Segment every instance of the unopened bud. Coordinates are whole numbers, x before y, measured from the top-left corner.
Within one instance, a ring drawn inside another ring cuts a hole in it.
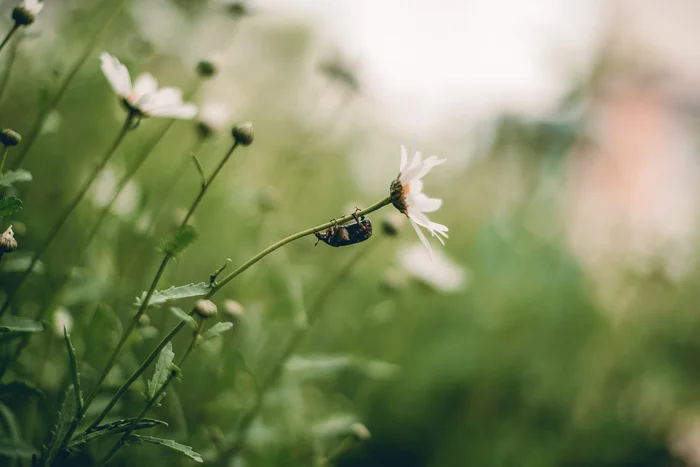
[[[237,301],[230,299],[224,301],[224,309],[226,313],[235,318],[239,319],[243,316],[244,310],[243,306]]]
[[[7,230],[0,235],[0,254],[4,253],[8,253],[14,251],[18,246],[16,241],[14,237],[14,233],[10,225]]]
[[[239,19],[246,16],[250,13],[247,7],[245,2],[241,1],[234,1],[227,6],[228,13],[235,19]]]
[[[35,20],[36,15],[40,12],[43,7],[43,2],[36,0],[24,0],[21,4],[13,9],[12,18],[17,25],[26,26],[32,24]]]
[[[405,221],[405,216],[395,211],[386,215],[382,220],[381,226],[384,233],[389,236],[395,236],[399,233],[402,228]]]
[[[196,301],[195,310],[198,315],[203,318],[209,318],[215,316],[217,313],[217,308],[215,304],[211,301],[206,299]]]
[[[217,64],[212,60],[206,59],[200,61],[197,65],[196,69],[198,74],[203,78],[210,78],[214,76],[217,72]]]
[[[371,433],[364,424],[360,423],[353,423],[350,429],[353,436],[357,441],[362,442],[368,441],[371,437]]]
[[[138,320],[138,325],[143,327],[148,326],[149,326],[151,321],[149,316],[145,313],[141,315]]]
[[[251,121],[243,124],[235,126],[232,131],[233,138],[235,139],[236,143],[241,145],[246,146],[250,145],[253,141],[254,135],[254,130]]]
[[[6,147],[10,147],[15,146],[20,143],[22,138],[20,134],[11,129],[2,129],[0,132],[0,143]]]

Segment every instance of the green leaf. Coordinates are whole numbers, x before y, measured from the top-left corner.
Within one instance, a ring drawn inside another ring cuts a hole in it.
[[[29,267],[32,261],[32,254],[18,255],[16,253],[11,256],[3,258],[2,265],[3,273],[14,273],[25,272]],[[46,270],[43,262],[38,261],[34,266],[31,273],[42,273]]]
[[[132,435],[126,440],[139,443],[144,442],[159,445],[178,451],[194,460],[195,461],[201,463],[203,462],[201,455],[194,451],[190,448],[192,447],[181,444],[169,439],[165,439],[148,436],[136,435]]]
[[[4,187],[7,188],[12,187],[15,183],[26,182],[32,181],[32,175],[28,171],[24,170],[18,170],[14,171],[9,171],[1,175],[0,176],[0,187]]]
[[[190,225],[186,225],[177,231],[172,238],[162,243],[161,247],[161,251],[165,254],[175,257],[180,255],[192,244],[197,240],[198,235],[195,229]]]
[[[0,319],[0,334],[5,333],[25,333],[40,332],[44,330],[42,323],[26,318],[15,316],[5,316]]]
[[[337,414],[313,425],[311,430],[315,437],[326,439],[330,439],[348,436],[352,431],[352,425],[359,421],[356,416],[352,414]]]
[[[0,398],[7,395],[12,396],[16,395],[19,396],[25,396],[36,397],[42,399],[46,398],[45,397],[44,393],[39,389],[23,381],[13,381],[8,383],[0,384]]]
[[[18,459],[30,459],[37,454],[37,450],[27,443],[21,440],[0,439],[0,457],[6,457]]]
[[[177,307],[170,307],[170,309],[181,321],[185,321],[188,325],[194,329],[197,329],[197,324],[194,318],[185,312],[181,309]]]
[[[150,307],[172,301],[188,298],[203,296],[210,292],[210,286],[202,282],[195,284],[189,284],[181,286],[174,286],[162,291],[155,291],[150,298],[148,305]],[[146,295],[145,291],[140,297],[137,297],[134,306],[140,307]]]
[[[216,337],[229,330],[233,327],[233,322],[219,322],[214,325],[203,333],[202,332],[201,339],[201,343],[208,341]]]
[[[18,198],[14,196],[11,196],[6,198],[0,199],[0,217],[6,217],[11,215],[17,212],[22,209],[22,201]]]
[[[73,448],[99,437],[112,435],[134,430],[146,429],[158,426],[168,427],[167,423],[160,420],[144,418],[137,422],[135,418],[130,418],[117,421],[107,424],[99,426],[87,433],[82,433],[74,438],[69,445],[69,448]]]
[[[80,376],[78,372],[76,354],[70,336],[66,328],[64,328],[64,336],[69,356],[69,364],[73,385],[75,389],[75,393],[77,410],[80,411],[83,405],[83,397],[80,382]]]
[[[66,392],[64,401],[58,415],[58,419],[52,431],[52,435],[47,447],[46,454],[44,458],[44,465],[49,466],[59,452],[61,445],[69,430],[73,419],[77,412],[75,403],[76,401],[74,392],[75,388],[71,384]]]
[[[149,399],[153,398],[166,381],[170,373],[174,357],[173,347],[171,342],[168,342],[164,348],[161,351],[157,360],[153,377],[148,382],[148,397]]]

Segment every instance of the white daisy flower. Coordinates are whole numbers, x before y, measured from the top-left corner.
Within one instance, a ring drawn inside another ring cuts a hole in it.
[[[466,270],[448,257],[441,251],[437,251],[432,254],[427,254],[424,248],[417,244],[399,250],[398,255],[399,262],[403,269],[407,272],[414,278],[426,284],[439,292],[455,292],[460,290],[466,286],[469,278]]]
[[[392,182],[390,190],[392,203],[397,209],[408,217],[419,238],[432,257],[432,251],[429,243],[419,226],[426,229],[444,245],[444,242],[440,235],[447,237],[448,228],[441,224],[430,221],[424,213],[433,212],[439,209],[442,203],[441,199],[427,197],[422,191],[423,187],[422,178],[434,167],[444,163],[446,159],[439,159],[434,155],[423,161],[420,152],[416,152],[409,164],[407,149],[402,145],[401,150],[401,158],[400,171],[397,179]]]
[[[143,73],[132,84],[128,69],[117,59],[104,51],[100,56],[102,70],[116,94],[123,99],[124,104],[128,110],[138,116],[153,117],[164,117],[184,119],[193,119],[197,113],[197,107],[191,103],[183,103],[181,90],[173,87],[164,87],[159,89],[156,79],[149,73]]]
[[[53,330],[55,334],[62,337],[64,334],[64,329],[69,332],[72,330],[73,324],[73,320],[72,316],[68,310],[64,307],[59,307],[55,312],[53,318]]]

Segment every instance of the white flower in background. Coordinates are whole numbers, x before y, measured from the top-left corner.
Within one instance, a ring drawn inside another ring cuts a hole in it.
[[[417,243],[412,246],[403,248],[398,253],[399,264],[413,277],[425,283],[440,292],[452,292],[457,291],[466,286],[468,278],[467,271],[440,251],[436,251],[432,255]]]
[[[420,152],[416,152],[409,164],[406,147],[401,146],[401,158],[400,171],[397,179],[392,182],[390,190],[392,203],[397,209],[408,217],[423,244],[432,257],[432,252],[429,242],[419,227],[427,228],[444,246],[444,242],[440,236],[448,237],[447,233],[448,229],[446,226],[430,221],[424,213],[433,212],[439,209],[442,203],[442,199],[429,198],[422,192],[423,186],[422,178],[434,167],[444,163],[446,159],[439,159],[434,155],[423,161]]]
[[[219,132],[227,127],[230,122],[231,114],[228,108],[223,103],[217,102],[213,102],[203,105],[198,115],[198,130],[203,137],[207,137],[214,133]]]
[[[139,185],[133,181],[127,183],[119,194],[113,206],[114,213],[119,216],[125,217],[133,213],[138,206],[140,199],[140,194],[141,196]]]
[[[128,69],[117,59],[104,51],[100,56],[102,70],[110,84],[118,96],[122,98],[124,104],[130,111],[139,116],[152,117],[166,117],[184,119],[193,119],[197,113],[197,107],[191,103],[183,103],[181,90],[173,87],[164,87],[159,89],[156,79],[150,73],[143,73],[132,84]]]
[[[35,17],[42,9],[44,5],[43,1],[33,0],[24,0],[12,11],[12,18],[18,25],[27,26],[31,24],[35,21]]]
[[[138,206],[140,198],[140,188],[136,182],[131,181],[126,184],[117,196],[120,175],[116,171],[108,167],[100,173],[92,189],[92,201],[97,208],[103,208],[109,205],[113,200],[116,195],[118,198],[113,202],[112,211],[118,216],[125,217],[133,213]]]
[[[59,307],[55,312],[53,318],[53,329],[55,334],[62,337],[64,333],[64,329],[69,332],[71,331],[73,323],[73,319],[69,311],[64,307]]]

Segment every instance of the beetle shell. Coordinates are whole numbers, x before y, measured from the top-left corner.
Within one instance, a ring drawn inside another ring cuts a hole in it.
[[[317,238],[327,244],[334,247],[338,247],[350,245],[363,242],[370,238],[373,232],[371,221],[367,218],[362,218],[347,224],[331,226],[325,232],[314,232]]]

